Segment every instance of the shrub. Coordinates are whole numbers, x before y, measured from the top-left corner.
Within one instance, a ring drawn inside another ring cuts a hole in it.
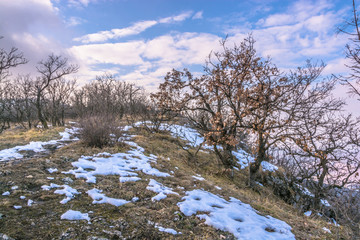
[[[104,116],[96,115],[94,116],[84,117],[80,122],[80,128],[81,126],[80,134],[82,141],[88,146],[93,147],[97,147],[101,148],[105,146],[112,146],[116,144],[119,140],[122,134],[122,130],[117,123],[115,118],[111,116]]]

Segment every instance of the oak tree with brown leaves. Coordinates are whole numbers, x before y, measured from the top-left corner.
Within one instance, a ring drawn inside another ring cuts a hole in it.
[[[262,162],[269,159],[269,149],[274,148],[292,133],[288,130],[299,118],[298,112],[308,102],[321,97],[321,89],[311,89],[312,84],[317,81],[324,65],[317,66],[309,63],[303,68],[299,68],[295,71],[285,74],[274,65],[269,58],[265,59],[258,56],[254,47],[255,39],[250,35],[239,45],[228,47],[226,41],[221,41],[222,51],[210,54],[205,67],[205,74],[196,78],[187,70],[181,71],[173,70],[167,74],[157,93],[153,95],[158,101],[161,107],[180,113],[184,116],[203,134],[207,143],[213,146],[215,152],[225,167],[230,168],[234,167],[235,161],[232,153],[240,143],[244,134],[249,134],[248,145],[255,156],[255,160],[250,166],[250,184],[253,184],[256,174],[260,168]]]

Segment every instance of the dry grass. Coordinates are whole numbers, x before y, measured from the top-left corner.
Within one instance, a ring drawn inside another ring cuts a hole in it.
[[[64,131],[64,127],[57,127],[46,130],[34,128],[29,130],[28,129],[12,128],[9,129],[0,134],[0,150],[9,148],[21,145],[25,145],[32,141],[47,141],[55,139],[60,139],[61,137],[60,138],[59,132]]]
[[[186,217],[180,213],[176,203],[181,201],[181,196],[171,195],[158,202],[152,202],[151,198],[156,194],[146,189],[149,179],[153,178],[183,195],[185,191],[200,188],[223,196],[227,199],[231,196],[250,204],[262,214],[269,215],[285,221],[293,227],[293,232],[298,239],[346,239],[346,230],[341,227],[335,227],[318,218],[308,218],[272,194],[269,188],[259,188],[258,193],[246,187],[246,175],[242,172],[236,172],[233,180],[219,166],[213,154],[199,152],[196,162],[188,159],[188,154],[180,148],[168,134],[150,134],[133,130],[132,134],[139,135],[133,140],[146,149],[145,154],[154,154],[159,156],[155,167],[161,171],[167,172],[174,171],[173,177],[159,178],[139,173],[142,180],[135,182],[120,183],[117,176],[97,176],[97,184],[90,184],[81,179],[74,179],[72,175],[67,175],[60,173],[73,168],[71,162],[76,160],[82,155],[91,155],[105,151],[112,153],[128,151],[128,147],[89,148],[80,142],[74,143],[60,149],[48,157],[10,163],[3,163],[0,167],[0,193],[10,190],[11,186],[18,185],[19,189],[12,191],[10,196],[0,196],[0,213],[6,215],[0,219],[0,233],[4,233],[16,239],[87,239],[91,236],[102,237],[110,239],[234,239],[232,235],[205,225],[203,221],[194,216]],[[59,203],[65,196],[53,194],[53,190],[47,191],[40,190],[42,185],[51,183],[63,184],[64,177],[70,177],[75,180],[69,185],[82,193],[64,205]],[[126,204],[120,207],[116,207],[108,204],[92,204],[92,200],[85,192],[95,187],[101,189],[107,196],[129,200],[135,196],[140,198],[138,202]],[[60,220],[60,215],[70,209],[86,212],[93,211],[90,215],[92,225],[83,220],[73,222]],[[155,227],[155,222],[161,226],[181,231],[181,235],[174,236],[163,232],[159,232]],[[339,237],[325,233],[321,227],[327,227],[333,232],[339,231]],[[199,181],[191,177],[197,173],[202,175],[207,181]],[[35,201],[34,205],[30,207],[25,206],[27,198]],[[59,171],[49,175],[46,169],[56,167]],[[23,205],[23,209],[15,210],[13,205]],[[26,200],[19,199],[21,195],[26,196]],[[219,185],[221,191],[214,187]],[[179,186],[184,187],[184,190],[177,188]],[[46,179],[53,176],[54,180]]]

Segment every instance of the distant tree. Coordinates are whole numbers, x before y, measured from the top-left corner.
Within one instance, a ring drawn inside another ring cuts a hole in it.
[[[7,52],[4,48],[0,48],[0,82],[7,77],[8,77],[9,73],[9,69],[17,66],[22,64],[26,64],[28,61],[23,55],[23,53],[19,53],[17,48],[13,47],[8,51]],[[3,37],[0,36],[0,41]]]
[[[79,66],[72,64],[68,64],[68,59],[61,56],[56,56],[52,54],[45,60],[40,61],[37,67],[37,70],[40,75],[36,80],[35,85],[36,97],[36,101],[35,105],[37,110],[38,119],[46,130],[48,127],[47,122],[43,112],[43,102],[45,91],[49,86],[53,82],[62,78],[70,74],[78,72]]]
[[[65,110],[71,104],[70,98],[75,88],[76,80],[69,81],[64,78],[60,78],[51,82],[46,90],[47,97],[49,102],[48,107],[51,122],[53,126],[65,126]]]
[[[0,133],[7,128],[10,127],[10,114],[9,110],[11,103],[9,100],[9,93],[10,87],[9,82],[5,81],[10,74],[10,69],[22,64],[26,64],[28,61],[23,55],[23,53],[20,53],[17,48],[13,47],[8,51],[1,47],[0,50]],[[0,40],[4,37],[0,36]]]

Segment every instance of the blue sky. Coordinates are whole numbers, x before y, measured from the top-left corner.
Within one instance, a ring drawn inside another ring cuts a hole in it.
[[[348,36],[336,34],[336,27],[351,15],[351,0],[304,0],[292,1],[270,0],[206,0],[50,0],[0,0],[0,35],[5,37],[0,41],[0,45],[5,48],[17,46],[31,62],[20,70],[26,72],[35,72],[36,63],[52,52],[66,56],[81,67],[76,77],[80,84],[90,81],[104,72],[116,74],[120,79],[133,82],[151,91],[155,90],[167,72],[173,68],[181,69],[185,67],[200,74],[205,59],[210,52],[219,50],[219,40],[227,36],[230,43],[240,43],[251,31],[257,41],[256,47],[260,56],[271,56],[275,64],[286,71],[305,64],[305,60],[324,61],[327,65],[324,74],[346,74],[344,47],[348,40]],[[339,90],[340,96],[345,90]]]

